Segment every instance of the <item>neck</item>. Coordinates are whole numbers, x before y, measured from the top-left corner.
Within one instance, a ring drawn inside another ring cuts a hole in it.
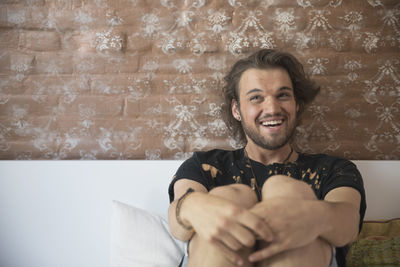
[[[248,157],[253,160],[257,161],[264,164],[264,165],[268,165],[274,163],[281,163],[293,161],[298,158],[296,157],[298,156],[296,152],[292,150],[292,148],[289,143],[280,148],[276,150],[270,150],[247,144],[245,148]]]

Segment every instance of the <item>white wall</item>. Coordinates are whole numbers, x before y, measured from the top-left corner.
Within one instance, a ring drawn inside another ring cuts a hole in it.
[[[166,215],[169,201],[167,191],[168,184],[178,166],[182,162],[174,161],[159,161],[155,162],[143,161],[4,161],[0,163],[0,267],[104,267],[109,266],[109,252],[111,203],[113,199],[147,209],[162,215]]]
[[[168,202],[167,188],[170,180],[181,161],[0,161],[0,267],[109,267],[109,252],[111,203],[114,199],[166,216]],[[367,195],[367,219],[385,219],[400,217],[400,193],[400,161],[358,161],[357,164],[364,178]]]

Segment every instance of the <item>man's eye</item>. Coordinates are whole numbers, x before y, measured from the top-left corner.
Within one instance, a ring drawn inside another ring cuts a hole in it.
[[[260,101],[261,100],[261,96],[256,95],[251,97],[250,96],[250,101],[255,102],[256,101]]]
[[[278,98],[290,98],[291,96],[291,94],[287,93],[282,93],[278,95]]]

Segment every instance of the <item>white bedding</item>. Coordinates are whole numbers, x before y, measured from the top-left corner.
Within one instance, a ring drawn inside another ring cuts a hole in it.
[[[0,161],[0,266],[9,267],[53,267],[57,266],[74,267],[110,267],[110,235],[113,200],[117,200],[135,207],[144,209],[154,215],[160,215],[165,218],[167,213],[168,202],[167,185],[181,161]],[[356,161],[364,179],[367,196],[367,208],[366,219],[387,219],[400,217],[400,210],[398,206],[400,202],[400,161]]]

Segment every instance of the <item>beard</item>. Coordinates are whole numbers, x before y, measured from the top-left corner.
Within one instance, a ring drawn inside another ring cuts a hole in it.
[[[288,123],[286,129],[282,132],[277,133],[270,136],[265,136],[263,135],[244,121],[242,121],[242,127],[245,134],[247,138],[251,140],[257,145],[262,148],[269,150],[276,150],[282,147],[288,143],[292,138],[294,134],[297,124],[297,118],[294,118],[293,122],[289,122],[285,119],[284,123]],[[264,126],[259,125],[263,128]]]

